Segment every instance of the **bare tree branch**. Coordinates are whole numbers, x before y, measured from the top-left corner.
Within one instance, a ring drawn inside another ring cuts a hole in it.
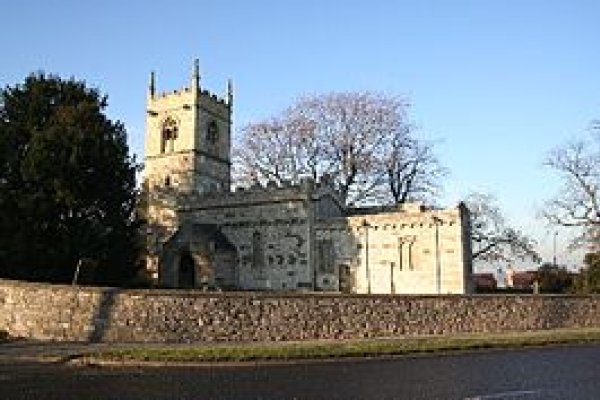
[[[580,235],[573,240],[572,247],[579,247],[585,244],[596,250],[600,247],[600,202],[599,198],[600,182],[600,139],[596,136],[591,139],[573,141],[550,152],[544,164],[554,170],[562,180],[562,186],[559,192],[547,202],[542,214],[550,223],[559,226],[580,228]]]
[[[385,166],[390,192],[396,204],[412,201],[431,201],[441,190],[440,180],[448,173],[441,165],[433,152],[433,146],[429,143],[423,143],[407,137],[392,144],[391,152]]]
[[[471,222],[472,256],[473,260],[496,261],[513,261],[517,258],[528,258],[539,262],[540,258],[535,248],[536,242],[521,232],[507,225],[503,215],[494,197],[488,194],[481,194],[475,193],[467,197],[466,203],[471,213]]]
[[[434,195],[440,187],[439,180],[443,175],[443,171],[433,153],[432,145],[419,142],[411,136],[412,132],[406,113],[407,104],[403,99],[370,92],[346,92],[303,97],[279,116],[270,120],[248,125],[241,130],[241,138],[234,151],[237,167],[234,180],[239,184],[246,185],[253,181],[282,180],[298,182],[301,177],[309,176],[317,180],[326,174],[330,176],[349,206],[423,200],[429,195]]]

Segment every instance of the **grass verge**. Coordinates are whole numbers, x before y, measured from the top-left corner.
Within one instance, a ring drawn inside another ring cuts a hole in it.
[[[349,341],[332,341],[231,345],[209,345],[158,347],[144,346],[96,351],[84,355],[84,359],[100,361],[119,362],[214,362],[319,359],[353,357],[370,357],[479,349],[502,348],[516,348],[559,344],[600,342],[600,329],[579,329],[575,330],[557,330],[495,334],[454,336],[434,336],[414,338],[376,339]]]

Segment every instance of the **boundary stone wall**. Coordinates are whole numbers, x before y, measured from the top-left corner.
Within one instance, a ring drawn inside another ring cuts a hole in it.
[[[600,327],[600,296],[508,295],[462,295],[422,296],[256,293],[207,293],[185,290],[124,290],[112,288],[78,287],[0,280],[0,327],[13,336],[37,339],[100,342],[178,342],[302,340],[363,338],[538,330],[557,328]]]

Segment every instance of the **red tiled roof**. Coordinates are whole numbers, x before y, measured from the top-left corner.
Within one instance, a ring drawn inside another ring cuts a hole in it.
[[[497,289],[497,283],[496,279],[492,273],[474,273],[472,276],[476,288],[487,289]]]

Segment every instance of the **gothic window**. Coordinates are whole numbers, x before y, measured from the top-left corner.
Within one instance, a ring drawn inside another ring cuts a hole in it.
[[[218,126],[216,122],[217,121],[211,120],[213,121],[210,121],[207,127],[207,140],[209,144],[213,144],[217,143],[219,134],[218,130]]]
[[[177,122],[173,118],[169,117],[164,121],[162,126],[161,139],[161,153],[164,153],[168,151],[174,151],[174,143],[178,135],[178,129]]]
[[[414,238],[409,237],[409,238],[403,237],[405,238],[398,238],[398,263],[400,271],[407,270],[411,271],[415,270],[415,266],[413,258],[413,254]]]

